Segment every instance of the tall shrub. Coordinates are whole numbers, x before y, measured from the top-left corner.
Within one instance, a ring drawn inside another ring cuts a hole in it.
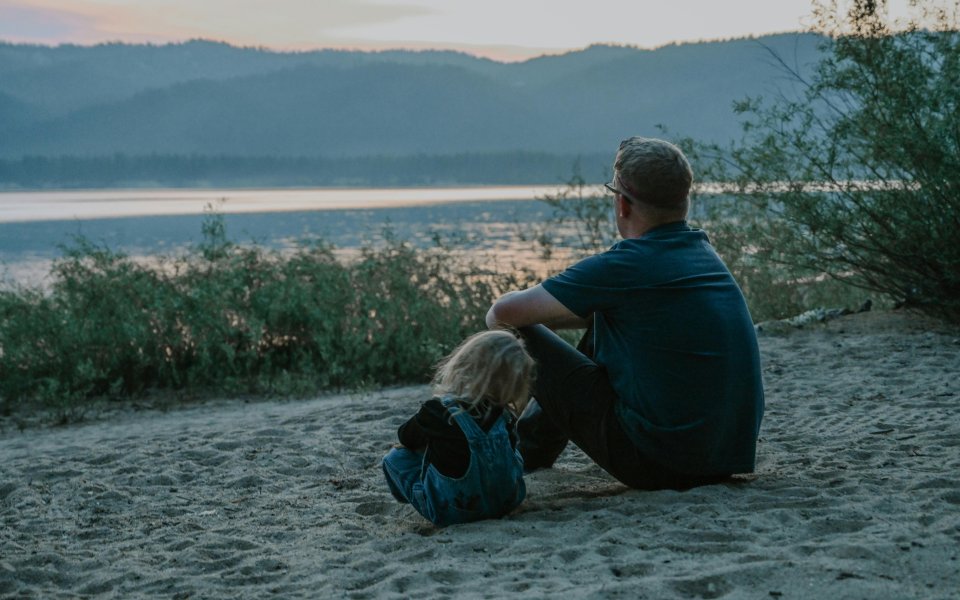
[[[782,265],[808,278],[822,275],[890,296],[902,304],[960,321],[960,144],[960,2],[917,2],[915,19],[909,23],[890,23],[882,0],[853,0],[845,11],[834,1],[815,5],[820,31],[829,34],[824,56],[808,80],[781,58],[785,71],[791,75],[796,93],[783,93],[772,100],[747,99],[735,108],[745,116],[743,139],[730,147],[700,146],[700,152],[716,159],[707,175],[734,182],[738,200],[727,208],[737,231],[750,250],[750,259]]]

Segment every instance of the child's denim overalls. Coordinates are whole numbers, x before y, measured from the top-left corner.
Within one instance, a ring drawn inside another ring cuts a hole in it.
[[[446,397],[442,400],[467,438],[471,456],[469,467],[461,478],[446,477],[425,461],[425,452],[396,447],[384,457],[382,465],[389,488],[397,501],[408,502],[421,514],[436,525],[441,526],[503,516],[521,503],[526,491],[523,479],[523,462],[518,452],[511,447],[505,415],[501,415],[488,432],[484,432],[469,413],[458,409],[454,398]]]

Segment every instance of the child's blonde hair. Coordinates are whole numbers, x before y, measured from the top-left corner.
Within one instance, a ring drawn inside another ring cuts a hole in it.
[[[466,410],[474,411],[486,400],[488,411],[491,406],[507,407],[516,415],[520,415],[528,402],[534,371],[535,363],[525,349],[522,341],[512,332],[504,330],[496,330],[477,333],[467,338],[447,357],[438,366],[434,382],[436,394],[454,396]]]

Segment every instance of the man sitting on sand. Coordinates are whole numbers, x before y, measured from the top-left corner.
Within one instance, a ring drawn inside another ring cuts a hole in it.
[[[702,231],[686,224],[693,170],[679,148],[662,140],[634,137],[622,142],[615,159],[613,181],[605,186],[612,192],[617,228],[623,240],[534,287],[504,295],[493,304],[486,317],[488,327],[512,326],[518,328],[538,366],[533,398],[518,424],[519,446],[527,471],[551,466],[570,439],[612,476],[630,486],[643,489],[683,489],[720,481],[732,474],[754,471],[756,442],[764,406],[758,347],[752,321],[740,289]],[[576,350],[550,330],[587,327],[587,333]]]

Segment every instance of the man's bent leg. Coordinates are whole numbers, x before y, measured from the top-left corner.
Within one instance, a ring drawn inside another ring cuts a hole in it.
[[[625,433],[615,413],[616,394],[611,385],[606,371],[585,355],[572,347],[547,328],[538,325],[519,329],[528,351],[537,362],[537,375],[533,393],[540,407],[528,416],[527,410],[518,425],[521,453],[525,459],[525,467],[548,466],[560,454],[567,439],[572,441],[603,469],[625,484],[640,489],[687,488],[707,482],[675,473],[645,458]],[[534,463],[527,466],[524,450],[525,443]],[[521,427],[523,419],[530,421]]]
[[[525,471],[530,471],[551,466],[566,447],[569,438],[543,411],[536,399],[532,399],[517,423],[517,432],[520,439],[519,448],[525,462]],[[537,351],[541,356],[534,355],[538,363],[538,371],[543,374],[545,367],[540,366],[547,362],[549,371],[561,370],[567,359],[554,359],[568,355],[570,346],[561,340],[552,340],[548,343],[537,343]],[[589,359],[593,358],[593,327],[591,323],[576,348],[579,354]],[[530,338],[535,334],[533,328],[527,328]]]
[[[518,449],[524,461],[524,471],[529,472],[537,469],[550,467],[562,452],[568,443],[568,437],[543,411],[535,397],[529,403],[521,416],[517,421]]]
[[[543,325],[520,328],[528,351],[537,363],[537,376],[534,384],[533,395],[537,403],[532,402],[518,423],[519,447],[528,470],[551,465],[564,448],[568,439],[573,441],[602,467],[618,477],[611,469],[607,430],[613,423],[613,406],[616,396],[609,384],[605,370]]]

